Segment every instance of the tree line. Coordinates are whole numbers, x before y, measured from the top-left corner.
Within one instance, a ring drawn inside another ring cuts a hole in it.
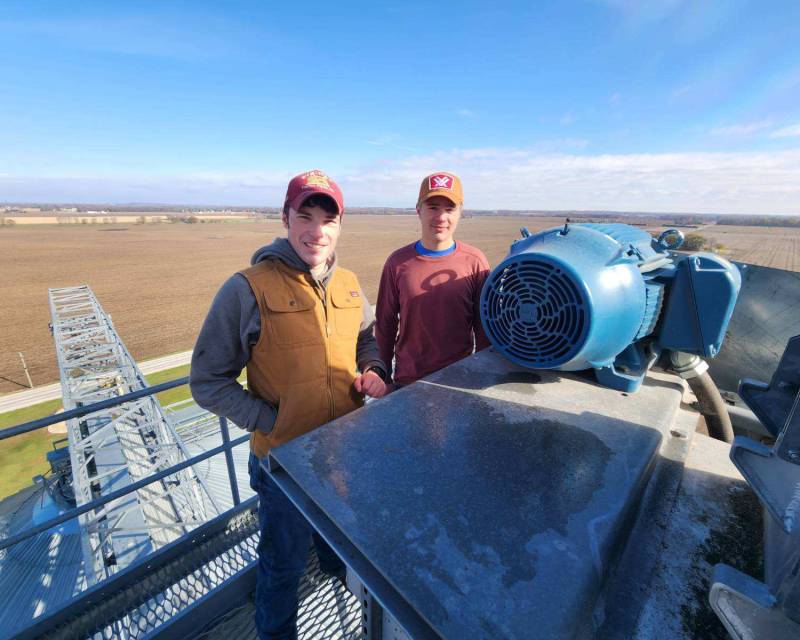
[[[762,216],[750,215],[746,216],[734,215],[727,215],[718,217],[717,224],[720,225],[752,226],[787,227],[800,227],[800,217],[768,216]]]

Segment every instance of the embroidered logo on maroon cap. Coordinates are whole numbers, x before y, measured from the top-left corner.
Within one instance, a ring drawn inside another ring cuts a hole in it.
[[[430,176],[429,181],[429,190],[443,189],[452,190],[453,186],[453,177],[445,174],[438,174]]]

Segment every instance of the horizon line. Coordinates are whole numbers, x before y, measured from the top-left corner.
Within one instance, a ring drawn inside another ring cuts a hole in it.
[[[554,214],[553,217],[562,217],[569,214],[576,215],[606,215],[611,214],[665,216],[700,216],[704,217],[725,216],[798,217],[799,213],[734,213],[712,212],[670,211],[663,212],[640,210],[592,209],[476,209],[464,208],[462,213],[495,214],[501,212],[520,215],[543,215]],[[249,210],[256,211],[266,209],[282,210],[282,205],[240,205],[218,204],[194,204],[159,202],[139,202],[121,203],[105,202],[37,201],[35,202],[0,202],[0,207],[29,208],[40,207],[52,207],[43,211],[55,211],[55,207],[61,208],[70,207],[158,207],[194,210],[200,209],[211,210]],[[416,207],[403,207],[383,205],[345,207],[345,212],[354,212],[360,210],[383,209],[414,212]],[[89,213],[87,212],[63,212],[67,213]],[[142,209],[133,212],[146,211]]]

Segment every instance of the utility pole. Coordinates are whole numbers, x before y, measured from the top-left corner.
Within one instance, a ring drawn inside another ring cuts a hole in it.
[[[34,388],[25,360],[22,352],[18,352],[29,386],[32,390]]]

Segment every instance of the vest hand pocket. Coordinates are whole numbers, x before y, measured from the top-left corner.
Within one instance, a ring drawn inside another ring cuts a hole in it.
[[[329,405],[324,390],[320,390],[317,383],[312,382],[303,384],[291,385],[280,397],[277,416],[271,435],[274,445],[282,444],[329,421]]]

